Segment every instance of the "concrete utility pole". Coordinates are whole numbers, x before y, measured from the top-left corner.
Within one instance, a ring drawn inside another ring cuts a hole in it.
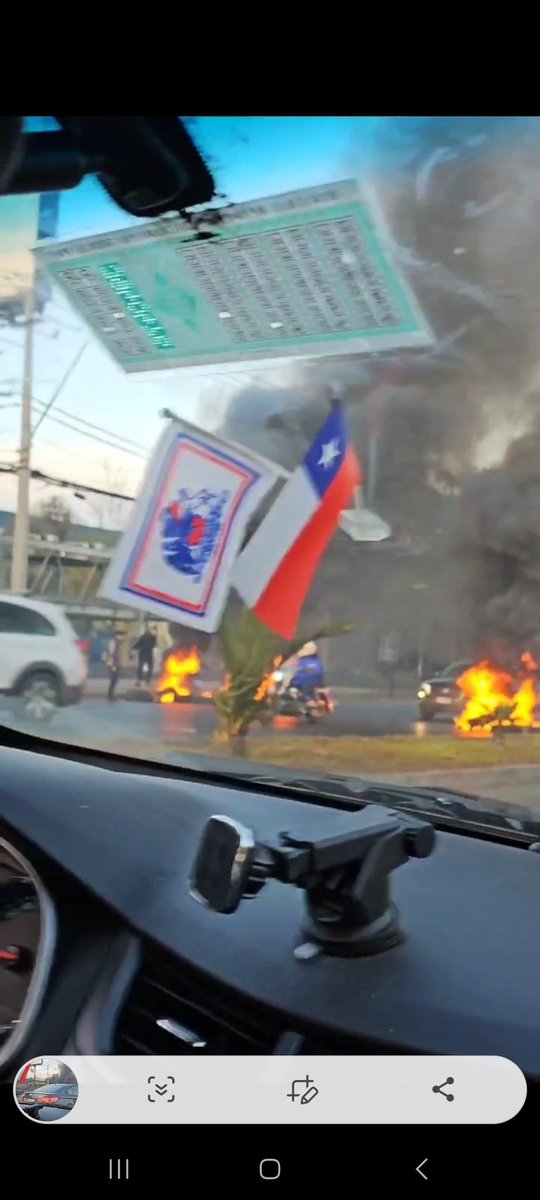
[[[26,297],[25,308],[25,324],[20,434],[18,466],[17,507],[15,518],[12,551],[11,578],[11,590],[18,593],[23,593],[27,590],[30,493],[30,469],[32,401],[34,315],[35,277],[33,278]]]
[[[28,583],[28,547],[30,520],[31,449],[35,433],[58,399],[87,347],[87,341],[80,347],[33,426],[32,421],[33,351],[34,333],[34,284],[27,295],[25,311],[25,329],[19,453],[17,472],[18,477],[17,506],[14,528],[11,573],[11,590],[20,593],[26,592]]]

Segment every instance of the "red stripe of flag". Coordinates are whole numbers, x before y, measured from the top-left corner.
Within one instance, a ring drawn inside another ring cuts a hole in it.
[[[340,470],[326,492],[318,508],[287,552],[254,607],[254,611],[259,619],[280,637],[289,640],[294,637],[301,610],[319,561],[338,523],[340,513],[348,505],[354,490],[362,481],[361,467],[355,452],[349,444]]]

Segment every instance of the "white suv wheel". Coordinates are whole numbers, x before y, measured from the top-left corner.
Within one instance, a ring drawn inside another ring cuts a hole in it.
[[[25,683],[22,690],[23,704],[25,714],[36,720],[44,721],[50,719],[56,711],[58,706],[58,689],[53,679],[35,674]]]

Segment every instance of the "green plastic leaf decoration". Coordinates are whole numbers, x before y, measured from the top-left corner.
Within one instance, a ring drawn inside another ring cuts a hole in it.
[[[334,622],[311,633],[290,641],[283,640],[261,623],[252,611],[246,608],[235,598],[230,597],[219,632],[220,644],[226,672],[226,681],[214,697],[220,720],[221,736],[229,740],[244,738],[254,723],[266,724],[273,718],[270,707],[261,696],[261,684],[273,667],[277,658],[285,660],[297,652],[305,642],[343,635],[352,632],[356,626],[348,622]]]

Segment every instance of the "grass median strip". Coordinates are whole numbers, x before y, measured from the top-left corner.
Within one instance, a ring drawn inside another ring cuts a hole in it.
[[[396,735],[373,737],[349,736],[335,737],[319,736],[301,737],[263,734],[248,738],[247,757],[250,761],[332,773],[373,774],[377,772],[456,770],[511,766],[540,765],[540,738],[532,734],[510,735],[501,742],[491,740],[468,740],[435,735],[424,738]],[[211,738],[190,737],[167,741],[156,738],[97,738],[92,742],[85,738],[85,745],[134,757],[165,760],[175,753],[229,758],[230,751],[227,745]]]
[[[307,738],[261,736],[251,740],[249,746],[249,760],[332,772],[371,773],[379,771],[385,772],[483,768],[522,764],[540,764],[540,739],[529,735],[512,737],[500,744],[490,740],[469,741],[435,736],[424,739],[397,735],[370,738],[357,736],[327,737],[321,735]],[[219,743],[207,741],[204,748],[197,746],[197,753],[215,754],[220,751]]]

